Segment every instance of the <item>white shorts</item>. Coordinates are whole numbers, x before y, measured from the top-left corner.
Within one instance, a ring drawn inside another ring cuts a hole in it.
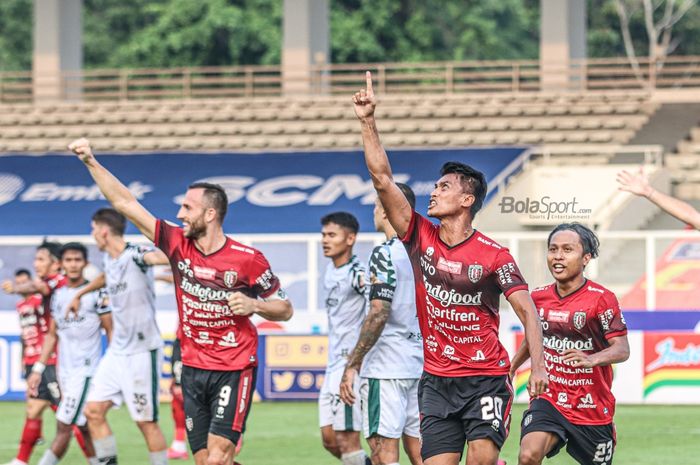
[[[320,427],[331,425],[335,431],[361,431],[361,404],[359,394],[360,379],[356,376],[354,388],[356,395],[356,401],[352,406],[348,406],[341,401],[339,394],[339,388],[344,370],[344,366],[331,372],[326,372],[324,380],[319,397],[319,419]]]
[[[366,438],[376,435],[388,438],[401,438],[403,434],[416,438],[420,437],[420,424],[418,400],[418,389],[419,379],[384,379],[362,378],[360,392],[363,408],[363,431]]]
[[[74,424],[83,427],[86,423],[86,418],[84,414],[84,409],[86,398],[90,389],[91,378],[80,375],[63,377],[59,375],[59,383],[62,396],[56,412],[56,419],[62,423],[68,425]]]
[[[92,388],[88,397],[88,402],[98,402],[111,401],[116,408],[125,402],[131,417],[134,421],[141,422],[158,421],[160,379],[162,360],[162,349],[155,349],[150,351],[127,355],[113,354],[108,350],[100,362],[92,382]]]

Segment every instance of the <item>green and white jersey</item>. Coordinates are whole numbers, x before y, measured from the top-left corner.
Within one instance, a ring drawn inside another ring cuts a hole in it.
[[[104,256],[103,266],[113,321],[113,334],[109,350],[115,354],[128,355],[149,351],[162,347],[163,343],[159,329],[156,321],[154,280],[152,268],[144,262],[144,255],[153,249],[127,243],[125,250],[115,259],[106,254]]]
[[[83,285],[74,288],[67,286],[63,286],[55,291],[51,300],[51,314],[56,323],[58,342],[58,361],[57,368],[61,378],[66,379],[73,377],[91,377],[96,369],[102,353],[101,325],[100,316],[104,313],[109,313],[109,308],[104,305],[105,297],[103,292],[97,290],[82,297],[77,315],[71,312],[66,318],[68,306],[79,290],[87,285],[87,280]]]
[[[362,377],[380,379],[405,379],[420,378],[423,368],[422,338],[417,317],[415,299],[415,287],[412,266],[407,251],[401,242],[395,237],[374,248],[369,263],[370,300],[382,300],[391,304],[390,314],[382,333],[376,343],[365,356],[360,373]]]
[[[357,342],[367,303],[365,280],[365,268],[355,255],[345,264],[336,268],[331,261],[326,268],[323,282],[326,298],[325,302],[328,315],[328,360],[327,371],[339,369],[345,366],[349,354]]]

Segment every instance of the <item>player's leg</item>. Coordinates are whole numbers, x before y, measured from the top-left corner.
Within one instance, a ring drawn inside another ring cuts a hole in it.
[[[616,442],[616,438],[615,429],[613,424],[606,425],[584,426],[574,425],[567,422],[567,434],[568,438],[567,447],[567,451],[578,463],[587,465],[591,464],[612,465]]]
[[[211,418],[207,385],[211,372],[190,367],[183,366],[182,373],[182,384],[188,386],[187,390],[183,390],[184,396],[184,411],[186,418],[187,438],[196,463],[198,465],[206,465],[208,456],[207,449],[207,444]]]
[[[559,443],[560,439],[556,434],[548,432],[534,431],[523,436],[520,444],[520,448],[518,456],[518,465],[540,465],[549,452]]]
[[[107,414],[113,406],[119,407],[124,400],[121,387],[122,381],[131,375],[127,368],[128,364],[124,362],[125,357],[116,355],[109,350],[100,361],[92,381],[92,387],[88,397],[85,411],[89,431],[96,449],[97,456],[101,462],[107,465],[118,464],[117,442],[107,420]]]
[[[119,357],[126,366],[124,366],[121,386],[122,394],[131,417],[137,424],[143,435],[149,451],[151,465],[160,465],[167,464],[167,443],[158,422],[159,414],[159,392],[160,370],[162,355],[161,350],[155,349],[148,352],[143,352]]]
[[[56,465],[65,454],[68,448],[72,434],[72,425],[57,421],[56,434],[52,442],[39,461],[37,465]]]
[[[519,465],[540,465],[545,457],[552,457],[556,455],[566,442],[567,434],[565,429],[564,418],[544,399],[534,399],[528,409],[524,412],[521,424],[521,440],[518,461]]]
[[[96,454],[101,463],[108,465],[115,465],[118,463],[117,458],[117,449],[116,440],[106,420],[107,411],[113,407],[113,401],[94,401],[88,402],[85,411],[89,431],[96,449]]]
[[[182,388],[180,384],[173,381],[171,388],[172,400],[171,405],[174,427],[174,436],[168,451],[168,459],[181,459],[186,460],[188,457],[186,442],[184,400]]]
[[[86,418],[83,412],[86,399],[90,384],[90,378],[77,377],[62,379],[61,385],[63,395],[56,412],[57,428],[55,437],[51,445],[45,452],[38,465],[55,465],[64,455],[68,448],[73,431],[73,426],[77,425],[83,428],[83,432],[87,433],[86,424]],[[90,464],[99,464],[94,454],[93,446],[89,434],[85,434],[86,453]]]
[[[332,379],[331,387],[334,398],[338,400],[338,405],[333,420],[333,426],[340,455],[341,462],[345,465],[365,465],[367,458],[365,451],[362,449],[360,441],[360,432],[362,428],[362,419],[361,402],[356,401],[353,405],[347,405],[340,401],[339,388],[342,376],[343,368],[335,370],[331,377]],[[361,379],[356,376],[354,386],[355,398],[360,400],[361,396],[360,389]]]
[[[421,448],[421,442],[420,437],[417,437],[406,434],[404,434],[402,439],[403,445],[404,450],[408,457],[412,465],[422,465],[423,463],[420,452]]]
[[[424,465],[458,465],[463,452],[466,439],[461,419],[457,416],[458,412],[453,406],[451,402],[447,402],[445,395],[453,390],[454,379],[434,376],[428,373],[424,373],[419,382],[418,391],[419,408],[421,413],[420,424],[420,429],[422,437],[421,454]]]
[[[402,392],[403,384],[400,380],[386,380],[370,378],[362,378],[360,385],[360,396],[362,403],[363,432],[371,451],[371,461],[373,465],[393,465],[399,462],[399,443],[406,419],[407,400]]]
[[[420,453],[420,416],[418,404],[418,389],[419,379],[401,380],[403,387],[402,393],[405,404],[405,419],[403,431],[403,443],[404,449],[412,465],[422,465],[422,459]]]
[[[164,465],[168,463],[167,456],[167,444],[165,438],[159,425],[156,421],[152,421],[148,422],[136,422],[145,439],[149,453],[150,461],[152,465]]]
[[[456,395],[463,403],[462,419],[468,443],[467,465],[496,465],[499,452],[508,436],[511,418],[511,411],[513,392],[510,380],[506,374],[501,376],[481,376],[460,378],[456,380]]]
[[[339,459],[341,455],[336,438],[335,432],[333,428],[333,422],[335,413],[339,407],[340,403],[339,397],[335,397],[331,388],[331,383],[335,378],[327,370],[324,377],[324,382],[321,388],[318,401],[319,417],[319,422],[322,442],[323,446],[330,454]]]
[[[337,441],[335,432],[331,424],[320,427],[320,429],[323,447],[336,458],[340,459],[341,455],[339,447]]]
[[[179,340],[176,338],[173,342],[173,350],[171,359],[172,373],[171,393],[172,395],[171,409],[174,426],[174,437],[167,453],[168,459],[179,459],[186,460],[188,456],[186,444],[185,419],[181,381],[182,369],[181,352]]]
[[[42,431],[42,416],[43,412],[51,403],[47,400],[29,397],[26,402],[26,414],[24,426],[22,430],[19,447],[16,457],[7,465],[25,465],[28,463],[35,445],[41,437]]]
[[[207,444],[207,465],[231,465],[235,456],[235,449],[238,442],[245,429],[245,425],[251,406],[256,377],[256,367],[250,367],[240,371],[224,372],[218,372],[210,377],[209,389],[210,395],[210,414],[211,420]]]
[[[196,460],[197,465],[231,465],[234,463],[235,453],[235,443],[229,438],[210,433],[208,436],[207,445],[207,454],[206,461],[201,462]]]

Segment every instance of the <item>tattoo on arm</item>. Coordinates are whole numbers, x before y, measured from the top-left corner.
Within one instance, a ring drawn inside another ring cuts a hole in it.
[[[391,307],[391,302],[380,300],[373,300],[381,305],[377,308],[374,304],[363,323],[358,341],[355,347],[349,357],[348,366],[359,370],[365,356],[377,341],[383,330],[388,319]]]

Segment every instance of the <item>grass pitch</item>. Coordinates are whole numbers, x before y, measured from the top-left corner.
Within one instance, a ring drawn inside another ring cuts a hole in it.
[[[615,465],[700,464],[700,406],[624,406],[618,406],[616,418],[618,437],[618,446],[614,459]],[[316,403],[256,403],[253,407],[249,420],[242,453],[238,459],[244,465],[280,465],[294,464],[337,465],[339,461],[330,456],[322,447],[317,422]],[[126,409],[111,411],[108,417],[118,440],[120,465],[149,465],[148,457],[141,434],[129,418]],[[0,464],[14,458],[23,423],[24,412],[22,403],[0,403]],[[515,405],[511,434],[500,455],[511,465],[516,465],[519,436],[523,405]],[[162,404],[161,422],[167,441],[172,438],[172,421],[168,404]],[[77,445],[73,443],[62,464],[86,464]],[[53,438],[55,423],[53,413],[49,411],[44,416],[44,436],[48,443]],[[576,463],[563,451],[556,458],[543,462],[554,465],[572,465]],[[36,447],[30,463],[36,465],[47,445],[41,445]],[[401,464],[410,464],[406,457],[402,455]],[[194,463],[191,458],[186,462],[182,461],[178,463]]]

